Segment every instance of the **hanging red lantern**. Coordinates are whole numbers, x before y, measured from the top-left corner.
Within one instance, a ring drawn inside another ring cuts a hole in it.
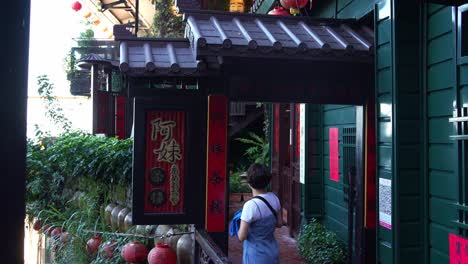
[[[36,220],[33,225],[33,229],[36,231],[39,231],[40,230],[42,226],[42,222],[40,220]]]
[[[60,228],[54,228],[51,232],[50,234],[52,238],[57,239],[58,239],[61,233],[62,233],[62,229]]]
[[[177,255],[175,251],[167,244],[163,243],[157,243],[156,247],[153,248],[148,255],[148,263],[151,264],[176,264],[177,262]]]
[[[124,260],[128,262],[135,263],[146,261],[145,260],[148,254],[148,250],[147,249],[144,245],[137,241],[131,241],[128,243],[122,248],[121,255]]]
[[[82,6],[82,5],[79,1],[75,1],[72,5],[72,9],[77,12],[80,10],[81,10]]]
[[[290,15],[289,11],[284,8],[280,6],[276,6],[276,7],[268,12],[269,15],[284,16],[290,16]]]
[[[308,0],[280,0],[281,5],[286,9],[288,10],[289,9],[291,14],[293,14],[294,15],[299,13],[299,9],[305,7],[307,4]]]
[[[49,225],[46,225],[42,227],[42,230],[45,235],[50,235],[53,229],[53,226]]]
[[[102,246],[101,251],[101,256],[107,259],[109,259],[113,257],[114,252],[116,248],[117,243],[114,241],[108,241]]]
[[[86,246],[86,250],[89,255],[92,255],[97,252],[100,245],[102,241],[101,237],[97,236],[92,236],[87,242]]]
[[[69,233],[67,232],[62,232],[60,235],[60,240],[63,244],[64,243],[68,242],[69,238]]]

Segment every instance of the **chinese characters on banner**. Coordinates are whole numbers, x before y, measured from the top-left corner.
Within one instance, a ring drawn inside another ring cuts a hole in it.
[[[227,98],[222,95],[210,95],[208,99],[208,121],[207,164],[206,187],[207,192],[206,211],[206,230],[209,232],[223,232],[225,229],[225,217],[226,195],[226,172],[227,122]]]
[[[339,182],[339,140],[338,136],[339,136],[338,128],[329,128],[329,164],[330,180],[337,182]]]
[[[184,212],[184,181],[185,169],[184,162],[185,133],[186,129],[185,124],[185,112],[179,111],[148,111],[146,118],[146,122],[145,185],[144,189],[145,195],[144,213],[180,213]]]
[[[468,262],[468,239],[458,236],[454,234],[449,234],[449,250],[450,264],[464,264]]]

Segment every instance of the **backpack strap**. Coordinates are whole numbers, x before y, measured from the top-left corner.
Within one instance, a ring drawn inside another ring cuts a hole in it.
[[[256,198],[262,200],[268,207],[271,211],[272,213],[275,217],[276,220],[277,218],[277,213],[266,199],[260,196],[256,196],[252,197],[252,199]]]

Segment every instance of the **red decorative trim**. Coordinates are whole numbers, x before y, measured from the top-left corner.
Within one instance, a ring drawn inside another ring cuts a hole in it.
[[[115,105],[115,114],[116,112],[115,119],[115,132],[116,136],[120,139],[124,139],[125,137],[125,97],[123,96],[116,96]]]
[[[340,180],[339,173],[339,133],[338,128],[329,128],[329,164],[330,180],[337,182],[341,181]]]
[[[184,187],[185,165],[186,129],[186,114],[182,111],[146,111],[146,154],[145,161],[144,213],[184,213]]]
[[[108,134],[108,127],[107,127],[109,119],[109,98],[110,94],[108,92],[102,91],[98,91],[97,94],[96,98],[98,102],[97,103],[98,112],[97,115],[97,125],[95,133],[100,134]]]
[[[226,206],[226,166],[227,161],[226,157],[227,145],[227,98],[222,95],[210,95],[208,98],[208,120],[207,161],[206,188],[207,193],[206,210],[206,230],[209,232],[225,232]]]

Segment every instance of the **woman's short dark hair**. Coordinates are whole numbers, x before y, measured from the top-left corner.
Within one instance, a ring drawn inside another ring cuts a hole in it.
[[[251,165],[250,166],[247,171],[247,180],[251,187],[255,188],[256,189],[263,189],[267,187],[269,183],[271,178],[271,174],[268,168],[261,164],[255,163]]]

